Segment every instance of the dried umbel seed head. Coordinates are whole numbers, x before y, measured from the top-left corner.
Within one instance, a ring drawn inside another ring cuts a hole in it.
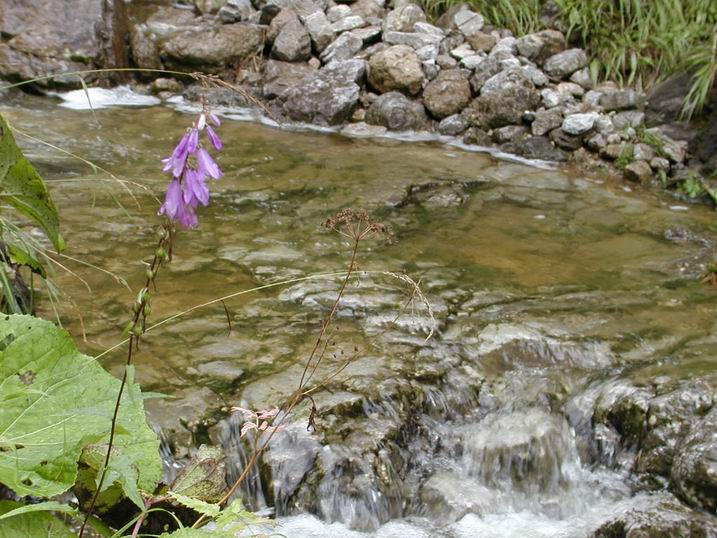
[[[323,223],[324,227],[356,241],[368,238],[383,238],[391,244],[394,239],[394,235],[392,229],[387,225],[373,220],[365,209],[355,210],[347,208],[342,210],[335,215],[326,219]]]

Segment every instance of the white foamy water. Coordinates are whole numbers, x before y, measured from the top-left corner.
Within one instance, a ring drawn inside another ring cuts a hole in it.
[[[92,87],[86,90],[82,89],[75,90],[63,93],[52,93],[63,101],[60,106],[76,110],[81,110],[98,109],[116,106],[153,106],[161,103],[161,100],[155,97],[136,93],[127,86],[121,86],[111,89]]]

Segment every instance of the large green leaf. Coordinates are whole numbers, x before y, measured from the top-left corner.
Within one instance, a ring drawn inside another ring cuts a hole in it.
[[[47,511],[33,511],[29,510],[23,513],[20,513],[9,518],[0,520],[0,538],[35,537],[60,538],[72,538],[76,535],[60,520]],[[11,501],[0,501],[0,515],[22,507],[21,504]]]
[[[65,243],[59,231],[59,221],[58,214],[43,180],[18,147],[7,124],[0,114],[0,195],[3,201],[33,220],[40,226],[58,251],[64,249]]]
[[[78,460],[83,449],[90,446],[101,447],[107,442],[112,414],[120,381],[109,374],[92,358],[79,353],[67,331],[58,329],[50,322],[27,316],[13,315],[0,318],[0,480],[21,495],[52,496],[68,490],[76,481]],[[131,383],[126,387],[120,410],[114,444],[116,451],[113,455],[116,464],[111,463],[110,476],[117,479],[117,474],[131,466],[141,490],[153,492],[161,476],[161,462],[158,450],[160,441],[147,425],[140,390],[136,384]],[[130,492],[130,497],[137,497],[135,492]]]

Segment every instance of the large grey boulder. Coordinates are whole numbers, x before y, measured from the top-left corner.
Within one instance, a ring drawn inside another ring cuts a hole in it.
[[[419,94],[422,86],[423,74],[421,64],[415,52],[411,47],[404,45],[396,45],[372,55],[369,61],[369,68],[368,79],[370,84],[381,93],[397,90],[413,95]]]
[[[311,39],[308,31],[301,23],[295,14],[292,19],[282,26],[273,44],[271,52],[272,56],[280,60],[290,62],[307,61],[311,56]]]
[[[441,71],[436,78],[429,83],[424,90],[423,94],[425,106],[434,118],[441,119],[457,113],[467,106],[471,98],[471,93],[470,84],[468,79],[461,70],[455,69]]]
[[[357,105],[359,98],[360,88],[355,82],[347,81],[341,76],[336,76],[335,74],[318,72],[305,78],[297,85],[287,90],[281,97],[284,101],[283,108],[287,116],[294,120],[324,125],[336,125],[347,121],[351,116]]]
[[[160,48],[166,58],[165,62],[177,69],[192,71],[198,68],[211,73],[220,71],[227,67],[234,66],[240,61],[255,54],[260,54],[264,43],[264,30],[261,26],[245,23],[236,23],[212,28],[210,32],[205,28],[198,30],[187,30],[178,33],[163,43]]]
[[[63,0],[1,0],[0,10],[0,77],[9,80],[24,80],[52,73],[59,73],[87,69],[92,67],[101,68],[128,67],[128,24],[125,3],[121,0],[76,0],[69,4]],[[75,76],[71,76],[36,82],[43,86],[62,85],[79,86],[81,81]]]
[[[556,54],[548,58],[543,65],[544,70],[549,76],[557,79],[561,79],[568,76],[577,71],[587,66],[589,60],[582,49],[573,48]]]
[[[392,91],[379,96],[372,104],[368,110],[366,116],[367,123],[377,125],[381,125],[391,130],[405,131],[406,130],[420,130],[425,128],[428,123],[428,119],[424,109],[420,102],[411,100],[400,92]]]

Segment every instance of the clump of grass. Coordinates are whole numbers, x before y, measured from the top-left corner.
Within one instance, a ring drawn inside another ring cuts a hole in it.
[[[688,119],[702,110],[717,80],[717,0],[554,0],[562,14],[562,21],[567,27],[567,38],[585,48],[592,60],[590,68],[595,79],[612,80],[625,85],[633,85],[640,89],[646,89],[675,73],[685,70],[692,74],[692,85],[683,105],[683,115]],[[470,7],[484,16],[489,24],[510,29],[517,36],[544,29],[546,22],[542,17],[545,0],[468,0]],[[463,2],[459,0],[419,0],[430,17],[436,18],[452,6]]]
[[[616,159],[615,164],[618,169],[623,170],[630,164],[634,161],[634,146],[628,143],[618,158]]]
[[[568,25],[568,39],[577,39],[593,59],[591,70],[599,77],[644,89],[683,69],[689,69],[693,76],[693,85],[685,101],[683,112],[687,116],[700,111],[704,105],[717,75],[717,35],[717,3],[713,0],[586,0],[556,0]],[[686,51],[693,52],[686,57]]]
[[[516,35],[522,35],[540,30],[542,26],[540,18],[543,0],[524,0],[520,1],[510,0],[471,0],[469,3],[472,9],[481,14],[486,18],[487,23],[498,27],[510,29]],[[463,2],[459,0],[421,0],[420,3],[430,17],[435,19],[452,6]]]

